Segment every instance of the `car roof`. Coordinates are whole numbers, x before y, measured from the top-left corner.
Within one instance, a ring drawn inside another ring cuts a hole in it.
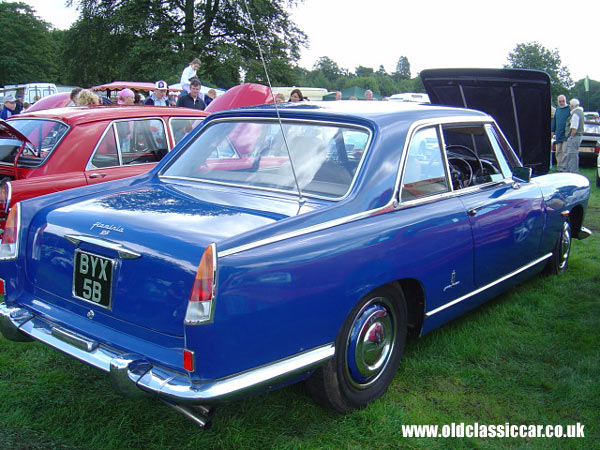
[[[426,105],[410,102],[370,101],[361,100],[344,100],[340,101],[325,101],[291,102],[239,108],[213,113],[212,117],[255,115],[271,115],[276,113],[276,107],[281,115],[285,117],[302,115],[311,116],[315,115],[322,116],[332,116],[341,119],[346,118],[351,119],[366,120],[374,122],[385,122],[389,119],[393,118],[397,120],[414,120],[437,117],[455,116],[459,115],[466,116],[481,116],[485,118],[489,116],[483,112],[462,108]]]
[[[173,117],[177,116],[182,117],[188,117],[193,116],[202,117],[206,117],[208,113],[198,110],[188,108],[156,106],[128,106],[113,105],[109,106],[98,106],[68,107],[37,111],[30,113],[24,113],[14,117],[15,119],[34,118],[39,118],[59,120],[73,126],[84,123],[106,120],[111,120],[133,118],[139,118],[163,116]]]

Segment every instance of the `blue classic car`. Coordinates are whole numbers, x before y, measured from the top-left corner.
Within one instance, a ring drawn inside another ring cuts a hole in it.
[[[148,174],[26,200],[11,208],[0,247],[1,331],[8,340],[38,340],[108,373],[116,389],[123,394],[150,393],[203,426],[212,405],[305,379],[315,400],[342,413],[365,406],[383,394],[396,373],[409,329],[422,335],[543,270],[557,274],[566,270],[572,238],[585,238],[591,233],[583,225],[590,188],[588,180],[576,174],[541,174],[549,154],[530,160],[531,167],[524,167],[492,116],[473,109],[407,103],[342,101],[268,105],[213,113]],[[549,80],[541,82],[500,70],[511,86],[549,90]],[[436,72],[442,89],[468,90]],[[548,103],[529,108],[548,116],[549,92]]]

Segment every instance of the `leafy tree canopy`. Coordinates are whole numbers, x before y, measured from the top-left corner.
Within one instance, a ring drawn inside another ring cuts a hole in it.
[[[402,80],[407,80],[411,78],[410,64],[406,56],[401,56],[398,61],[396,66],[396,70],[393,74],[395,81]]]
[[[86,51],[103,60],[109,59],[108,70],[97,72],[108,82],[115,71],[122,78],[149,80],[163,78],[170,82],[179,81],[179,76],[184,67],[194,58],[198,57],[202,62],[199,74],[202,81],[227,88],[240,82],[240,68],[253,80],[259,81],[261,77],[257,68],[259,53],[257,41],[262,47],[267,64],[277,67],[271,75],[273,82],[282,82],[290,80],[291,63],[299,58],[300,48],[306,44],[306,36],[290,19],[287,8],[304,0],[140,0],[71,0],[70,4],[76,4],[81,12],[80,19],[74,28],[98,43],[99,47],[83,46],[69,39],[65,55],[70,56],[73,64],[85,57]],[[89,84],[87,76],[79,84]],[[93,67],[89,72],[96,72]]]
[[[513,68],[535,69],[544,71],[548,73],[551,79],[553,97],[570,89],[573,84],[568,68],[561,65],[561,59],[557,49],[547,49],[538,42],[519,43],[508,55],[509,64],[504,67]]]
[[[35,12],[29,5],[19,2],[2,2],[0,6],[0,28],[2,32],[2,50],[0,54],[0,85],[34,82],[51,82],[55,80],[58,72],[55,44],[50,32],[50,25],[35,16]]]

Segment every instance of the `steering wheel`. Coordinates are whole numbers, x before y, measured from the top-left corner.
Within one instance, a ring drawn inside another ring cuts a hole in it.
[[[453,149],[457,149],[465,151],[476,159],[477,163],[480,169],[474,172],[483,174],[484,172],[483,164],[481,160],[474,150],[468,147],[462,145],[456,144],[446,145],[446,151],[449,151]],[[469,181],[469,185],[473,184],[476,178],[472,175]],[[473,171],[471,168],[471,174]]]
[[[457,157],[449,157],[448,161],[453,188],[455,190],[457,190],[469,186],[473,181],[474,173],[470,164],[465,160],[461,158]]]

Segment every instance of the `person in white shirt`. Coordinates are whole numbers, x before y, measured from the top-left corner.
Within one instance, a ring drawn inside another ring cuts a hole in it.
[[[584,114],[583,110],[580,106],[579,100],[574,98],[570,100],[569,105],[571,112],[566,124],[565,133],[568,137],[567,144],[566,171],[577,173],[579,168],[579,147],[582,140],[584,129]]]
[[[181,86],[182,90],[189,94],[190,90],[190,79],[196,77],[196,73],[200,66],[200,60],[196,58],[191,61],[189,65],[183,70],[180,81]]]

